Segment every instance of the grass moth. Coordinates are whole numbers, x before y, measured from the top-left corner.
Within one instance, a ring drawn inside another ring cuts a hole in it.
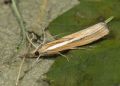
[[[76,47],[85,45],[93,42],[100,39],[101,38],[109,34],[109,29],[108,31],[107,23],[114,17],[110,17],[110,18],[105,21],[106,22],[101,22],[87,28],[82,30],[66,36],[61,38],[57,40],[55,40],[51,42],[45,44],[41,47],[39,48],[34,52],[33,53],[33,54],[38,55],[44,56],[49,55],[54,55],[59,53],[60,52],[71,49]]]

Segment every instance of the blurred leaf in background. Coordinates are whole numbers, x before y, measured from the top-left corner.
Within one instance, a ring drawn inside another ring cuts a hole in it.
[[[103,21],[109,17],[114,15],[115,19],[113,21],[108,24],[110,32],[110,34],[102,39],[96,42],[89,45],[85,46],[86,49],[76,50],[72,50],[64,55],[68,57],[70,61],[71,62],[67,62],[65,58],[61,56],[59,56],[50,70],[47,74],[47,76],[50,81],[50,86],[119,86],[120,84],[120,36],[120,0],[81,0],[79,5],[74,8],[71,10],[60,16],[51,23],[49,27],[48,27],[52,34],[53,35],[61,34],[58,37],[62,37],[66,35],[80,30],[99,22]],[[88,47],[92,45],[92,48]]]

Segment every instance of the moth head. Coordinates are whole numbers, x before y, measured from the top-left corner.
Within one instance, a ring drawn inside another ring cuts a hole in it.
[[[35,51],[32,53],[33,57],[37,57],[35,58],[39,57],[44,56],[44,54],[38,51]]]
[[[41,54],[37,51],[35,51],[34,54],[35,58],[37,55],[37,57]]]
[[[36,58],[40,56],[40,53],[37,51],[33,52],[30,52],[24,55],[26,58]]]

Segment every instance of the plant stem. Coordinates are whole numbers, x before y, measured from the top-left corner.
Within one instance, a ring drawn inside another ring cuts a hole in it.
[[[18,45],[18,49],[22,47],[20,46],[25,43],[26,37],[26,30],[24,22],[22,16],[21,16],[16,4],[16,0],[12,0],[12,8],[18,22],[21,30],[21,34],[22,38],[20,44]]]
[[[105,21],[106,24],[110,22],[114,17],[115,16],[112,16],[106,20]]]

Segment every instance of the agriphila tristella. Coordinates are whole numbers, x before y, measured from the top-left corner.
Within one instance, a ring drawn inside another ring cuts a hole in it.
[[[85,45],[93,42],[109,34],[109,29],[108,31],[107,23],[113,19],[113,17],[108,18],[105,22],[101,22],[87,28],[72,34],[66,36],[54,41],[47,43],[42,46],[38,48],[33,52],[31,53],[34,54],[36,56],[41,55],[39,56],[53,55],[58,54],[63,51],[71,49],[76,47]]]
[[[59,54],[63,56],[65,56],[60,53],[61,52],[67,50],[72,49],[76,47],[85,45],[93,42],[100,39],[101,38],[109,34],[109,29],[108,31],[107,23],[111,21],[114,18],[112,17],[108,18],[105,22],[101,22],[87,28],[82,30],[66,36],[61,38],[57,40],[55,40],[51,42],[45,44],[41,46],[40,46],[37,48],[32,52],[32,56],[37,57],[38,57],[38,60],[40,56],[47,56],[52,55]],[[20,74],[22,66],[23,63],[25,58],[24,58],[19,69],[18,75],[16,81],[16,85],[18,85]],[[31,43],[32,45],[32,42]]]

